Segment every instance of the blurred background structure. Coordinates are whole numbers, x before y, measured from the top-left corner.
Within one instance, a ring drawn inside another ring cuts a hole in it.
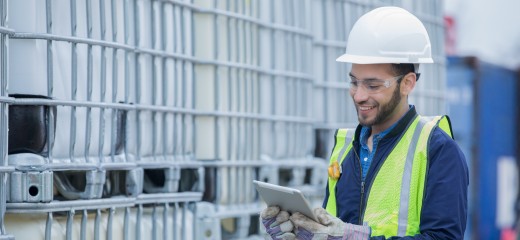
[[[442,1],[264,0],[0,0],[0,223],[0,239],[171,239],[263,239],[258,214],[264,207],[252,185],[254,179],[302,189],[314,206],[320,206],[325,190],[327,166],[335,129],[357,126],[356,112],[348,94],[347,74],[350,66],[334,62],[344,52],[349,29],[361,15],[377,7],[389,5],[403,6],[421,19],[430,35],[435,64],[421,65],[422,76],[410,100],[422,115],[450,114],[456,138],[463,148],[472,171],[470,209],[467,239],[498,239],[514,232],[517,182],[516,161],[518,157],[518,73],[515,69],[514,54],[499,59],[508,63],[496,62],[483,53],[466,50],[473,38],[466,38],[464,29],[475,28],[472,13],[458,9],[445,18],[444,11],[458,5],[444,6]],[[488,45],[477,45],[475,50],[487,49]],[[519,49],[518,40],[511,48]]]
[[[516,239],[519,212],[518,197],[518,164],[520,153],[520,129],[518,123],[520,119],[520,83],[520,28],[516,26],[520,19],[517,11],[520,7],[520,1],[501,0],[492,2],[480,0],[475,1],[455,0],[445,2],[446,42],[446,52],[448,57],[447,72],[447,97],[449,104],[449,113],[451,117],[456,138],[463,150],[469,163],[471,180],[467,237],[473,239]]]

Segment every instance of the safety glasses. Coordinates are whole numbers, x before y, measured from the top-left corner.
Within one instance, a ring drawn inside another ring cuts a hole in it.
[[[403,75],[396,76],[388,79],[372,79],[372,78],[360,80],[355,77],[351,74],[349,74],[350,80],[351,78],[350,85],[350,91],[352,92],[356,92],[360,86],[364,89],[367,93],[372,94],[378,93],[385,89],[389,88],[393,83],[395,81],[399,81],[405,76]]]

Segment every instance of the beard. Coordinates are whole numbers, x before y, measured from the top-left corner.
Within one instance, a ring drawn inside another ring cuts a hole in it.
[[[376,116],[372,121],[364,119],[363,120],[359,114],[359,110],[357,107],[356,110],[358,113],[358,119],[360,124],[364,126],[370,127],[370,126],[382,124],[384,122],[390,117],[395,110],[396,108],[399,104],[402,98],[400,94],[400,82],[395,89],[392,95],[392,97],[388,103],[383,105],[378,105],[380,109]]]

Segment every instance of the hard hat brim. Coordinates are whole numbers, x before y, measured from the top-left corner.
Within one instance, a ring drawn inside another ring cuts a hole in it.
[[[402,63],[412,63],[410,64],[419,63],[434,63],[433,58],[426,58],[404,57],[383,57],[367,56],[363,56],[347,54],[343,54],[335,60],[338,62],[343,62],[359,64],[374,64],[393,63],[397,64]]]

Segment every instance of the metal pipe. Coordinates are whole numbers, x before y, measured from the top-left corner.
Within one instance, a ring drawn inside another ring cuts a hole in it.
[[[186,220],[187,202],[184,202],[183,204],[182,211],[182,215],[181,232],[181,239],[187,239],[186,236],[186,225],[187,221]]]
[[[157,89],[158,88],[157,70],[155,64],[156,57],[151,55],[151,70],[152,78],[151,76],[152,88],[152,94],[150,94],[152,105],[157,105],[157,99],[156,94],[158,94]],[[159,131],[157,125],[157,112],[151,112],[152,118],[151,122],[152,128],[152,156],[156,161],[157,157],[157,146],[158,148],[157,140],[157,136]],[[155,27],[157,23],[155,20],[156,16],[153,5],[153,2],[151,2],[150,11],[150,17],[151,25],[150,29],[151,33],[151,39],[152,49],[157,49],[161,47],[157,45],[162,43],[157,43]],[[143,83],[137,82],[138,85]]]
[[[135,70],[134,72],[135,80],[135,100],[137,104],[142,104],[141,93],[141,89],[140,85],[143,80],[141,76],[143,67],[141,64],[140,57],[141,53],[136,51],[134,61]],[[135,131],[136,137],[135,141],[136,141],[135,151],[136,158],[140,159],[142,155],[141,151],[142,145],[141,123],[139,120],[141,113],[140,109],[136,109],[134,123],[136,127]],[[139,23],[141,19],[139,13],[138,15],[139,9],[138,11],[139,4],[137,4],[137,0],[133,0],[134,26],[134,38],[135,44],[138,48],[141,44],[141,31]]]
[[[220,69],[218,65],[215,65],[214,70],[214,111],[218,111],[221,109],[220,102],[220,98],[219,71]],[[218,21],[219,19],[218,15],[214,15],[213,22],[214,34],[213,36],[215,40],[213,42],[213,49],[214,47],[213,56],[214,60],[219,61],[219,39],[218,32],[220,32]],[[214,142],[215,143],[214,154],[215,158],[220,158],[220,137],[219,120],[220,120],[218,116],[216,116],[214,122],[214,129],[215,133]],[[217,0],[213,0],[213,7],[217,10]]]
[[[169,207],[169,203],[164,203],[163,208],[163,222],[162,226],[163,234],[163,239],[169,239],[169,230],[168,232],[169,228],[167,227],[168,223],[168,217]]]
[[[182,54],[186,54],[186,49],[185,38],[186,34],[185,27],[185,20],[184,9],[182,5],[180,8],[180,50]],[[181,94],[181,107],[186,109],[186,93],[187,95],[186,87],[187,83],[186,74],[186,61],[181,61],[181,79],[182,83],[181,88],[182,89]],[[185,114],[181,114],[180,118],[181,124],[181,134],[180,132],[181,137],[180,148],[182,156],[186,153],[186,134],[187,128],[185,120]]]
[[[52,212],[48,212],[47,215],[45,231],[45,240],[51,240],[52,232],[53,216],[52,217],[53,213]],[[2,218],[3,220],[3,217]]]
[[[7,98],[8,74],[9,45],[9,38],[4,33],[0,33],[0,54],[1,52],[0,61],[0,79],[1,83],[0,96],[3,99]],[[1,110],[0,123],[3,129],[0,129],[1,140],[7,143],[8,139],[8,128],[9,110],[7,103],[0,103],[0,112]],[[6,233],[4,220],[6,209],[5,205],[7,198],[7,194],[6,187],[2,187],[0,190],[0,234],[3,235]],[[7,160],[8,150],[7,144],[2,144],[0,148],[0,167],[2,170],[6,170],[8,164]],[[0,27],[6,25],[8,20],[8,13],[7,9],[8,5],[7,1],[0,2],[2,8],[0,11]],[[5,184],[9,175],[4,172],[0,172],[0,180]]]
[[[92,77],[93,73],[93,66],[92,45],[87,45],[87,101],[92,101],[93,81]],[[86,107],[86,113],[85,141],[84,154],[85,162],[91,162],[91,159],[89,157],[90,144],[92,129],[92,123],[91,108]],[[87,14],[86,12],[87,18],[87,37],[92,38],[92,6],[91,0],[87,0],[86,3],[87,7],[86,8]]]
[[[4,34],[11,35],[15,33],[15,30],[4,26],[0,26],[0,34]],[[4,21],[3,19],[5,18],[3,17],[2,16],[2,21]]]
[[[53,85],[54,81],[53,70],[53,41],[48,39],[47,44],[47,96],[51,99],[53,96]],[[48,120],[47,129],[47,147],[48,157],[45,159],[47,164],[52,162],[53,152],[52,146],[54,145],[54,123],[54,117],[53,111],[48,111],[47,116]],[[51,0],[46,0],[46,30],[47,34],[52,34],[52,4]]]
[[[195,98],[196,90],[196,80],[195,63],[190,63],[191,71],[191,108],[195,110],[196,102],[196,96]],[[191,129],[192,127],[191,136],[192,134],[191,141],[191,147],[190,151],[193,158],[194,158],[197,149],[196,148],[197,143],[196,139],[197,133],[196,116],[191,115],[190,120],[191,118]],[[194,56],[195,54],[195,22],[192,9],[189,11],[190,19],[190,24],[191,46],[190,44],[191,50],[191,55]],[[193,0],[190,0],[190,3],[193,3]]]
[[[108,240],[112,240],[113,230],[113,216],[116,208],[112,207],[108,210],[107,234],[106,239]]]
[[[68,212],[67,216],[66,227],[66,239],[68,240],[72,240],[73,224],[75,211],[74,209],[70,209]]]
[[[157,238],[157,208],[155,204],[152,206],[152,210],[151,223],[152,225],[151,238],[154,240],[158,239]]]
[[[172,211],[173,223],[173,240],[177,240],[177,234],[176,230],[178,229],[177,226],[177,215],[179,207],[178,202],[175,202],[174,205],[174,210]]]
[[[161,58],[161,73],[162,77],[161,82],[161,88],[162,92],[161,94],[162,98],[161,105],[166,107],[167,103],[167,97],[169,94],[167,86],[168,86],[167,69],[166,58]],[[166,35],[167,31],[166,29],[165,4],[163,3],[158,3],[160,4],[159,8],[160,16],[161,21],[160,22],[161,47],[160,47],[162,51],[166,51],[167,43],[167,39]],[[162,138],[162,157],[165,157],[168,153],[168,135],[165,130],[168,129],[168,119],[167,117],[168,113],[162,113],[161,123],[161,127],[162,131],[160,131]],[[165,227],[166,223],[162,226]],[[166,239],[168,237],[163,237]]]
[[[232,150],[232,142],[233,138],[232,136],[233,132],[232,125],[232,119],[228,119],[227,123],[227,136],[226,140],[227,144],[227,161],[231,160],[233,155]],[[231,53],[231,19],[227,16],[226,21],[227,31],[226,29],[227,36],[226,41],[227,39],[227,59],[230,63],[232,58]],[[227,83],[228,89],[228,108],[227,106],[228,111],[233,111],[232,96],[232,71],[231,67],[228,67],[228,79]],[[231,169],[226,169],[226,173],[223,179],[226,183],[227,187],[224,189],[231,189]],[[226,10],[230,11],[231,7],[230,0],[226,0]],[[228,190],[225,197],[226,201],[230,201],[230,194]]]
[[[136,202],[136,198],[126,197],[128,198],[116,198],[98,199],[80,200],[58,201],[53,201],[45,204],[37,203],[6,203],[7,208],[7,212],[12,213],[41,213],[67,211],[71,209],[79,209],[94,210],[102,208],[119,207],[127,207],[133,206]],[[191,193],[190,194],[184,195],[179,196],[179,199],[189,199],[189,201],[197,201],[198,198]],[[153,200],[148,200],[147,203],[153,202]]]
[[[82,213],[81,223],[80,234],[80,239],[82,240],[86,240],[87,216],[87,210],[83,210]]]
[[[126,240],[128,240],[130,237],[130,209],[129,207],[125,207],[124,217],[123,234],[123,238]]]
[[[129,51],[125,51],[124,58],[125,58],[124,67],[124,103],[130,103],[130,55]],[[129,0],[124,0],[123,3],[124,30],[124,43],[129,45],[130,37],[130,29],[131,23],[130,25],[129,6]],[[128,150],[130,150],[126,147],[124,149],[125,160],[128,162],[128,157],[129,155]],[[126,115],[126,121],[130,122],[130,117]],[[125,137],[125,146],[129,146],[128,145],[128,141]]]
[[[71,99],[76,101],[77,95],[77,44],[72,42],[71,49],[71,60],[72,58],[71,65]],[[74,162],[75,156],[76,131],[76,107],[73,106],[71,109],[70,118],[70,134],[69,143],[70,141],[69,150],[69,157],[71,162]],[[76,0],[71,0],[71,32],[72,36],[76,36],[77,23],[76,10]]]
[[[135,229],[136,239],[139,240],[141,239],[141,234],[142,218],[142,214],[143,208],[142,204],[139,204],[137,210],[136,215],[137,213],[136,220],[136,224]]]
[[[101,47],[101,51],[100,56],[101,60],[100,85],[100,101],[105,103],[106,99],[106,47]],[[106,123],[105,114],[105,109],[100,109],[99,118],[99,133],[98,154],[99,162],[103,161],[103,154],[105,135],[105,127]],[[101,38],[104,42],[106,33],[105,4],[105,0],[99,0],[100,20]],[[114,128],[114,124],[110,127]]]
[[[95,240],[99,240],[100,238],[100,229],[101,215],[101,211],[100,209],[96,209],[95,219],[94,228],[94,238]]]
[[[115,103],[117,101],[118,77],[118,73],[117,68],[119,64],[118,59],[117,53],[117,49],[113,48],[112,51],[112,88],[111,103]],[[112,129],[111,134],[111,140],[110,153],[112,162],[115,162],[116,146],[114,143],[116,142],[118,132],[117,123],[117,116],[118,111],[115,109],[111,109],[111,125]],[[115,0],[111,0],[111,9],[112,31],[112,41],[117,43],[117,8]],[[102,2],[102,0],[99,1]]]

